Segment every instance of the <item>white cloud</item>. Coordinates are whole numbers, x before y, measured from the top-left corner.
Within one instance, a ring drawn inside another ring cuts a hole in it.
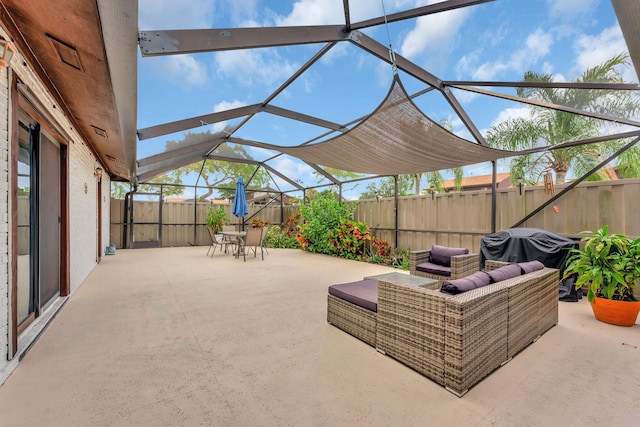
[[[519,107],[517,108],[508,108],[500,112],[496,118],[495,118],[491,124],[491,127],[495,126],[501,123],[511,119],[521,118],[525,119],[529,119],[531,113],[529,107]]]
[[[536,31],[528,36],[525,44],[527,49],[528,53],[536,58],[543,57],[549,53],[553,40],[550,34],[545,32],[541,29],[537,29]]]
[[[587,35],[583,35],[576,40],[576,62],[577,74],[580,74],[587,69],[603,63],[614,56],[627,51],[626,45],[619,26],[613,26],[602,31],[601,33],[594,36]]]
[[[218,103],[214,105],[213,111],[216,112],[225,111],[241,107],[247,105],[246,103],[236,100],[232,101],[223,101]],[[222,121],[213,124],[213,128],[214,132],[219,132],[225,129],[228,124],[228,121]]]
[[[463,25],[466,19],[471,13],[469,8],[463,8],[454,10],[417,18],[415,28],[408,33],[402,42],[400,50],[402,56],[409,58],[414,58],[428,50],[438,52],[442,50],[442,46],[447,46],[453,44],[459,28]]]
[[[457,68],[458,75],[471,75],[472,79],[479,80],[494,80],[499,76],[511,71],[522,74],[542,58],[549,54],[553,39],[550,33],[545,32],[541,29],[537,29],[526,38],[525,47],[514,51],[507,59],[499,59],[495,61],[477,64],[479,58],[476,54],[465,55],[458,61]]]
[[[323,65],[333,65],[335,60],[342,58],[348,55],[349,53],[348,45],[345,43],[338,43],[332,47],[327,53],[323,55],[320,61]]]
[[[211,0],[194,0],[187,2],[180,0],[139,0],[139,27],[142,31],[147,30],[172,29],[199,29],[211,27],[212,20],[215,10],[215,2]],[[207,80],[207,67],[193,56],[187,55],[172,55],[149,62],[153,68],[167,79],[172,85],[177,83],[191,87],[201,87],[205,85]]]
[[[223,101],[218,103],[214,105],[213,111],[216,112],[224,111],[241,107],[247,105],[246,103],[236,100],[232,101]]]
[[[549,16],[556,19],[566,21],[571,21],[580,16],[587,14],[596,8],[600,0],[547,0],[548,10]]]
[[[300,0],[294,4],[291,12],[288,16],[282,17],[276,17],[276,25],[281,26],[327,25],[328,24],[344,24],[344,10],[342,5],[342,1],[330,0]]]
[[[281,156],[273,161],[270,165],[276,170],[285,176],[292,180],[308,180],[310,175],[309,174],[309,167],[305,165],[300,161],[296,159],[289,157]],[[286,183],[284,185],[290,186],[290,184]]]
[[[263,160],[273,156],[273,155],[277,153],[272,150],[264,149],[259,147],[245,146],[244,147],[245,149],[250,156],[250,158],[258,160]]]
[[[207,70],[206,66],[199,62],[191,55],[175,55],[161,58],[154,64],[157,69],[164,74],[167,80],[180,85],[184,85],[188,87],[200,87],[205,85],[207,81]]]
[[[215,1],[209,0],[139,0],[139,29],[144,30],[173,29],[199,29],[211,27],[212,21],[215,11]]]
[[[464,104],[468,104],[477,99],[481,97],[481,95],[477,93],[464,90],[456,90],[454,94],[456,98],[460,103]]]
[[[272,86],[276,83],[283,81],[292,75],[298,69],[297,65],[291,63],[286,59],[280,58],[274,50],[270,49],[266,50],[242,50],[218,52],[215,57],[215,60],[217,72],[226,78],[235,79],[240,84],[245,87],[258,86]]]
[[[240,26],[248,27],[249,26],[260,26],[257,24],[249,24],[258,14],[257,4],[258,6],[258,0],[235,0],[228,2],[224,2],[224,6],[230,9],[231,18],[233,22],[241,23]]]

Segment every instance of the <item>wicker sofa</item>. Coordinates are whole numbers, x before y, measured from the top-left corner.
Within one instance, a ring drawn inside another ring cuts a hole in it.
[[[559,273],[557,269],[545,268],[539,270],[456,295],[445,294],[438,290],[439,282],[416,282],[419,278],[396,280],[392,277],[378,279],[377,313],[366,309],[368,337],[365,341],[381,352],[399,361],[443,386],[460,398],[473,386],[510,359],[558,322],[558,290]],[[346,308],[357,324],[360,318],[350,302],[329,299],[328,319],[335,318],[336,307]],[[342,315],[342,326],[329,319],[329,322],[354,335],[359,336],[344,326],[350,322]],[[489,264],[487,268],[494,268],[503,264]]]

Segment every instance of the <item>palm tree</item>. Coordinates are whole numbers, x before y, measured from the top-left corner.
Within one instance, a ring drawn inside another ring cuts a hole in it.
[[[530,111],[530,117],[510,119],[492,127],[487,133],[486,139],[492,147],[516,151],[549,145],[557,145],[567,141],[580,140],[600,135],[606,126],[610,128],[615,125],[609,122],[576,114],[533,106]],[[520,156],[513,159],[511,163],[511,175],[514,183],[519,177],[532,184],[538,182],[543,172],[550,169],[556,173],[556,183],[560,184],[565,182],[566,175],[570,169],[577,175],[583,175],[605,158],[623,145],[624,141],[612,141],[605,143],[585,145]],[[591,111],[615,117],[633,117],[640,109],[640,104],[637,95],[630,91],[528,87],[530,88],[517,88],[517,96],[547,103],[572,107],[580,110]],[[629,65],[629,55],[620,54],[599,65],[585,71],[576,82],[624,83],[619,67]],[[618,159],[618,170],[626,177],[640,176],[640,150],[637,146],[625,152]],[[530,71],[524,74],[523,82],[553,82],[553,76]],[[599,173],[589,178],[590,180],[607,179],[602,168]]]

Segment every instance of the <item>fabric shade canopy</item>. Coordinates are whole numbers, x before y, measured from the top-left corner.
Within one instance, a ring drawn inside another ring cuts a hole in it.
[[[355,172],[384,175],[409,174],[433,171],[468,165],[513,156],[515,152],[493,149],[462,139],[432,121],[422,113],[409,97],[400,81],[396,75],[387,97],[374,112],[352,129],[330,140],[312,145],[289,147],[276,147],[280,151],[308,162],[328,167]]]
[[[326,141],[295,146],[284,146],[226,136],[224,132],[204,135],[203,140],[177,146],[162,153],[139,160],[139,180],[144,181],[160,174],[208,157],[217,147],[226,142],[272,150],[292,156],[310,164],[353,172],[376,175],[414,174],[454,168],[562,147],[564,143],[555,147],[543,146],[521,151],[497,150],[459,137],[428,118],[413,102],[396,74],[386,97],[374,111],[349,130]],[[637,132],[604,137],[599,140],[637,136]],[[568,141],[567,147],[574,142]]]

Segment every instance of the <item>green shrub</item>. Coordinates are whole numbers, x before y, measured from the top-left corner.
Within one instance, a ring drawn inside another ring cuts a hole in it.
[[[400,269],[406,270],[410,270],[410,252],[408,248],[396,248],[391,251],[390,260],[391,258],[391,265]]]
[[[351,219],[355,208],[356,204],[348,206],[338,200],[336,196],[330,193],[320,195],[308,204],[300,207],[301,213],[304,223],[299,228],[297,239],[303,249],[313,252],[331,254],[336,251],[329,245],[329,232],[337,228],[342,219]]]
[[[382,256],[377,254],[373,254],[373,255],[369,257],[367,261],[371,263],[380,264],[386,264],[386,259]]]
[[[299,249],[300,245],[296,239],[295,235],[289,233],[283,232],[283,229],[279,226],[271,226],[268,231],[263,242],[263,245],[270,248],[292,248]]]
[[[207,226],[213,229],[214,233],[218,233],[222,230],[222,226],[224,226],[226,221],[226,212],[223,206],[209,206],[207,211],[206,222]]]

